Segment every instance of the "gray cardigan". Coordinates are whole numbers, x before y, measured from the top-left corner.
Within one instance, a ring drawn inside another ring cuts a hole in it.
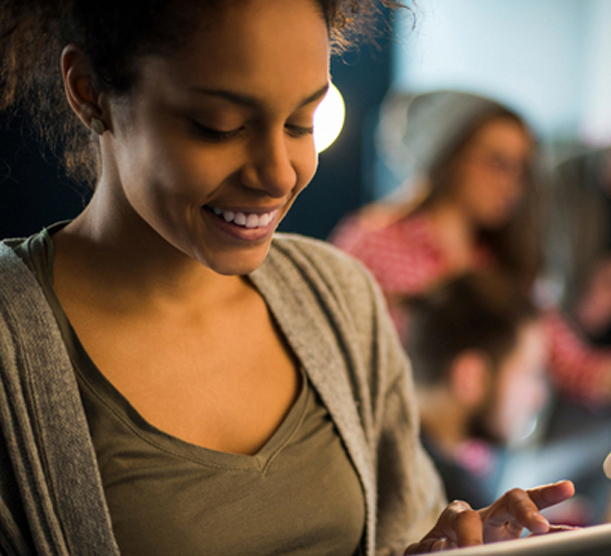
[[[402,554],[408,543],[418,539],[432,526],[444,503],[439,481],[418,440],[418,420],[408,365],[385,309],[383,298],[363,266],[326,244],[314,240],[278,234],[274,240],[269,255],[262,266],[249,276],[267,303],[285,337],[326,404],[360,478],[366,503],[366,534],[362,551],[369,556]],[[10,247],[11,241],[0,243],[0,552],[7,555],[118,555],[96,459],[73,370],[53,314],[36,279]]]

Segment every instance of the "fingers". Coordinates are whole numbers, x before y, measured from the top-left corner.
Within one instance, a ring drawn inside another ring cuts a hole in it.
[[[539,511],[539,507],[532,498],[529,492],[516,488],[507,492],[489,508],[493,510],[482,518],[488,527],[502,528],[496,532],[496,536],[500,535],[504,538],[518,537],[524,527],[535,533],[543,533],[547,532],[550,526],[548,521]],[[498,510],[494,507],[498,505]]]
[[[404,556],[434,552],[438,552],[450,549],[451,548],[456,548],[455,543],[444,537],[439,538],[431,538],[425,539],[419,543],[415,543],[409,546],[404,553]]]
[[[407,548],[404,554],[416,554],[446,550],[452,548],[479,545],[483,543],[483,537],[482,520],[478,512],[474,511],[466,502],[454,501],[441,514],[434,528],[418,543],[414,543]]]
[[[527,490],[526,493],[537,509],[527,515],[527,519],[521,523],[533,533],[545,533],[550,531],[549,522],[537,511],[555,505],[573,496],[575,491],[573,483],[569,481],[563,481],[550,485],[543,486]]]
[[[411,545],[405,550],[405,555],[417,554],[440,551],[452,548],[480,545],[484,543],[519,538],[524,527],[537,534],[559,531],[565,528],[550,525],[546,518],[538,511],[570,498],[574,493],[574,486],[569,480],[528,490],[516,489],[510,490],[490,506],[481,510],[475,511],[466,502],[458,501],[452,502],[442,513],[435,526],[420,542]]]
[[[578,526],[560,525],[551,525],[548,531],[547,530],[547,534],[561,532],[579,530],[583,528]],[[531,535],[527,535],[530,537],[534,536],[538,536],[537,534],[533,533],[529,534]]]
[[[481,516],[465,502],[459,501],[455,501],[448,507],[452,509],[449,515],[449,526],[453,534],[449,534],[448,537],[455,542],[458,547],[473,546],[483,544],[483,529]]]
[[[559,503],[571,497],[575,492],[574,484],[570,481],[560,481],[560,482],[531,489],[526,491],[539,509],[543,509]]]
[[[479,512],[484,525],[484,536],[485,542],[491,542],[519,537],[523,527],[537,534],[547,533],[550,529],[550,525],[546,518],[541,514],[539,510],[558,503],[567,499],[574,493],[574,487],[570,481],[563,481],[558,483],[527,490],[513,489],[507,492],[493,504]]]

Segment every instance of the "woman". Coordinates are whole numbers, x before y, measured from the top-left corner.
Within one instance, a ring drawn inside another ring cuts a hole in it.
[[[408,315],[404,300],[432,289],[437,284],[465,271],[494,267],[527,291],[534,291],[541,264],[541,219],[544,212],[536,182],[535,140],[528,126],[517,114],[501,104],[480,96],[458,91],[436,91],[412,97],[399,97],[389,100],[381,125],[382,150],[393,164],[410,177],[396,196],[386,201],[366,207],[340,224],[331,238],[336,245],[360,259],[373,273],[386,295],[397,326],[402,333],[406,327]],[[586,344],[558,311],[549,309],[544,318],[550,344],[548,360],[551,375],[559,389],[587,403],[599,404],[611,401],[611,352],[594,349]]]
[[[276,554],[401,554],[411,541],[410,552],[517,537],[523,526],[540,533],[551,528],[537,510],[567,498],[574,490],[569,482],[509,493],[487,509],[476,511],[456,502],[435,519],[443,504],[438,480],[418,442],[412,386],[377,290],[355,265],[328,247],[306,239],[273,237],[274,229],[316,170],[311,117],[328,86],[329,51],[377,9],[373,3],[297,0],[87,2],[5,2],[2,9],[5,104],[19,93],[37,111],[63,89],[69,105],[82,132],[69,131],[71,160],[96,173],[94,197],[81,215],[23,241],[8,241],[2,251],[2,481],[1,548],[8,554]]]

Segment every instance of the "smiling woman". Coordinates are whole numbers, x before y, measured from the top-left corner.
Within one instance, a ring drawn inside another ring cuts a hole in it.
[[[224,8],[217,16],[214,26],[196,35],[189,45],[173,55],[150,57],[140,63],[138,80],[130,94],[139,98],[126,109],[123,101],[104,93],[95,96],[85,60],[77,44],[69,47],[63,53],[63,68],[72,107],[85,123],[90,116],[93,103],[102,108],[101,118],[110,132],[100,135],[101,171],[96,187],[109,195],[96,195],[79,220],[85,225],[92,219],[110,223],[107,216],[122,206],[132,217],[130,226],[146,223],[148,228],[129,234],[132,239],[149,232],[153,241],[160,235],[170,257],[196,264],[199,271],[206,267],[219,274],[246,274],[259,266],[266,255],[274,229],[315,172],[316,160],[312,134],[313,112],[328,88],[329,40],[324,20],[312,2],[301,2],[287,10],[278,9],[277,3],[246,2]],[[70,226],[57,234],[58,243],[70,230]],[[217,212],[235,217],[221,219]]]
[[[438,478],[420,446],[410,374],[378,290],[360,266],[324,243],[273,232],[317,169],[312,117],[329,86],[329,56],[384,6],[398,8],[399,2],[320,0],[147,0],[92,2],[84,0],[10,0],[0,6],[2,101],[7,110],[22,104],[32,112],[46,137],[60,136],[66,145],[68,170],[96,182],[92,200],[75,220],[58,223],[25,240],[0,243],[0,552],[11,555],[52,554],[195,555],[218,554],[399,554],[431,528],[443,504]],[[445,511],[435,529],[411,550],[427,550],[447,543],[469,544],[516,535],[523,525],[541,533],[550,527],[536,509],[568,497],[572,487],[564,483],[527,492],[517,491],[480,513],[456,504]]]

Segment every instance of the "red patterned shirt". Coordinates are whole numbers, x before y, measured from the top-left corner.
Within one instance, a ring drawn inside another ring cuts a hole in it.
[[[441,249],[432,223],[424,213],[418,213],[390,223],[380,222],[362,215],[351,216],[340,224],[330,239],[335,245],[357,258],[369,268],[390,302],[389,308],[400,335],[404,337],[408,323],[407,311],[394,305],[391,300],[397,296],[408,297],[423,294],[443,280],[448,279],[455,272]],[[563,314],[556,309],[544,311],[543,323],[548,335],[548,365],[550,376],[558,389],[572,397],[594,403],[605,401],[599,389],[603,375],[611,371],[611,351],[595,349],[586,342]],[[491,264],[493,259],[489,253],[483,250],[473,258],[473,269],[483,268]]]

